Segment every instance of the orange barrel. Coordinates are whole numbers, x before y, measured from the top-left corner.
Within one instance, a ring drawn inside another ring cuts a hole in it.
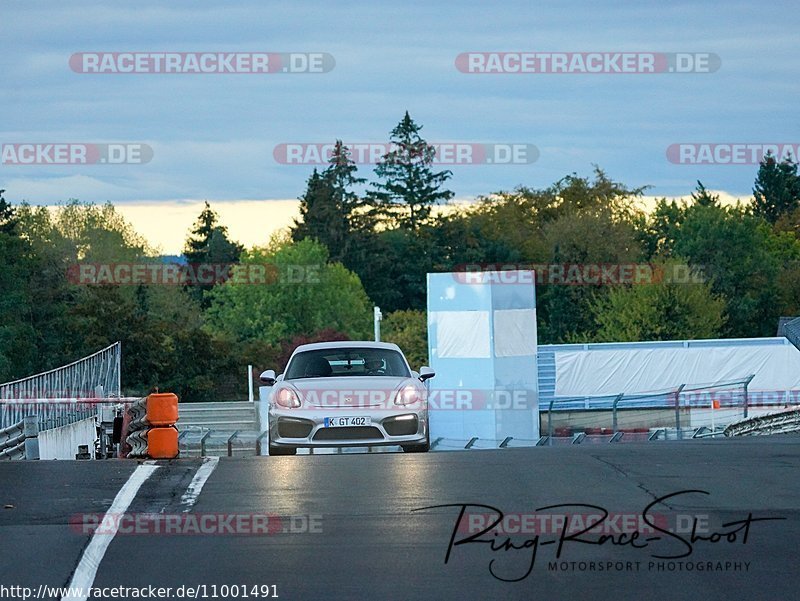
[[[152,393],[147,398],[147,422],[152,426],[172,426],[178,421],[178,397],[173,393]]]
[[[178,439],[178,432],[176,428],[172,427],[160,427],[156,428],[151,428],[147,434],[147,455],[154,459],[169,459],[176,458],[179,452]]]

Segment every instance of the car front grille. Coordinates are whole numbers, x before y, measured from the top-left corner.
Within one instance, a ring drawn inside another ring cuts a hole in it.
[[[319,429],[312,439],[318,441],[349,440],[356,440],[379,439],[384,438],[379,429],[373,426],[357,426],[353,427],[341,427],[325,428]]]

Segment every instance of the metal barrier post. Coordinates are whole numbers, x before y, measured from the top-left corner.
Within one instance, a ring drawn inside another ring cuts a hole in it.
[[[624,396],[624,393],[620,393],[615,399],[612,406],[612,430],[614,433],[618,432],[617,406]]]
[[[675,392],[675,410],[676,426],[677,436],[678,440],[682,440],[682,436],[680,414],[680,394],[685,386],[685,384],[681,384]]]
[[[548,411],[548,446],[552,446],[553,431],[552,418],[552,412],[553,404],[556,398],[552,398],[549,404]]]
[[[40,457],[39,451],[38,430],[38,419],[36,415],[25,416],[23,420],[23,427],[25,459],[32,460],[38,460]]]
[[[263,453],[263,449],[262,447],[263,445],[262,440],[269,435],[269,431],[267,430],[259,435],[256,440],[256,455],[260,457]]]
[[[755,376],[755,374],[752,374],[745,380],[744,385],[743,413],[743,418],[748,418],[748,405],[749,401],[748,394],[748,388],[750,383]]]
[[[228,438],[227,443],[227,451],[228,457],[232,457],[233,455],[233,450],[232,448],[233,442],[239,434],[240,430],[236,430],[232,435],[232,436]]]
[[[205,457],[206,455],[206,448],[205,444],[208,437],[209,438],[212,432],[213,431],[209,430],[201,437],[200,445],[201,449],[201,457]]]

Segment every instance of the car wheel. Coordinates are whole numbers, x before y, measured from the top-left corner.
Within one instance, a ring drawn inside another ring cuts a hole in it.
[[[425,443],[420,444],[408,445],[402,445],[403,451],[409,453],[417,453],[428,452],[430,449],[430,436],[428,433]]]

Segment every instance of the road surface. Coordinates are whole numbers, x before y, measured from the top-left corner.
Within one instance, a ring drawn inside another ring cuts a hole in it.
[[[800,436],[763,438],[407,454],[392,453],[175,460],[171,462],[101,461],[0,462],[0,586],[29,587],[35,596],[55,593],[39,586],[62,587],[81,582],[130,599],[134,593],[112,587],[170,587],[168,599],[190,592],[202,598],[264,593],[283,599],[449,599],[480,601],[490,599],[796,599],[800,578],[796,561],[800,535]],[[127,517],[91,530],[115,502]],[[504,512],[503,531],[479,532],[497,514],[494,509]],[[598,522],[603,509],[609,514],[594,533],[574,534],[585,524]],[[460,528],[454,528],[463,504],[489,506],[465,508]],[[595,507],[541,508],[561,504],[588,504]],[[607,534],[602,546],[570,539],[597,540]],[[696,535],[718,540],[690,539],[695,518]],[[460,542],[472,536],[489,542]],[[6,598],[22,592],[6,589]]]

